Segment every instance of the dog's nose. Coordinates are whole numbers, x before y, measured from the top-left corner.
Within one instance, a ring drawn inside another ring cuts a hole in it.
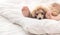
[[[40,17],[39,19],[41,19]]]

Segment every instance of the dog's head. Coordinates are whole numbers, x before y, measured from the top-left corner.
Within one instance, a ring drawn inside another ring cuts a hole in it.
[[[35,9],[34,9],[32,13],[32,17],[34,18],[41,19],[47,18],[45,16],[46,12],[45,8],[39,7]]]

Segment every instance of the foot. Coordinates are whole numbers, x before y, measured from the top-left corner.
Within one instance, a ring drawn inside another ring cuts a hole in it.
[[[25,5],[22,9],[22,12],[23,16],[28,17],[30,17],[31,13],[30,15],[30,11],[28,7],[26,6]]]

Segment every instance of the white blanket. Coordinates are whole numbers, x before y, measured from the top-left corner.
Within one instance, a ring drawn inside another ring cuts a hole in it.
[[[55,21],[55,20],[49,20],[49,19],[37,20],[38,19],[26,18],[26,17],[23,17],[23,15],[21,14],[21,9],[22,7],[27,5],[30,9],[32,11],[36,5],[40,5],[40,3],[39,0],[38,1],[37,0],[36,1],[35,0],[32,1],[32,0],[27,0],[25,1],[25,0],[6,0],[4,3],[1,2],[1,4],[0,4],[0,16],[4,17],[6,19],[10,21],[9,24],[16,23],[20,25],[22,25],[20,27],[22,27],[22,28],[16,27],[16,26],[14,27],[14,25],[11,27],[11,26],[8,26],[6,27],[6,31],[9,28],[10,29],[10,28],[13,28],[13,29],[11,29],[14,33],[10,32],[10,30],[7,31],[7,32],[3,32],[4,34],[1,35],[5,35],[6,33],[8,33],[7,35],[10,35],[9,32],[13,34],[11,34],[12,35],[14,34],[15,35],[18,34],[18,35],[21,34],[21,35],[24,35],[25,32],[22,34],[19,32],[20,29],[24,29],[26,31],[34,34],[45,34],[45,33],[48,33],[51,34],[51,33],[60,33],[60,24],[59,24],[60,22],[59,21]],[[56,2],[59,3],[59,1],[58,0],[57,1],[55,0],[53,2],[48,2],[46,3],[46,0],[44,0],[44,2],[41,1],[41,4],[43,4],[45,6],[48,5],[54,2]],[[14,29],[17,28],[18,32],[15,33],[16,30]],[[3,30],[5,30],[5,26]],[[49,0],[52,1],[52,0]],[[5,24],[8,25],[8,24]],[[47,4],[47,3],[49,3]],[[10,23],[10,22],[12,22]],[[38,3],[37,2],[38,2]],[[2,19],[3,20],[3,19]],[[4,21],[5,22],[5,21]],[[6,22],[7,23],[7,22]],[[3,24],[2,24],[3,25]],[[7,27],[8,27],[8,28]],[[9,28],[10,27],[10,28]],[[1,28],[2,29],[2,28]],[[21,31],[22,32],[22,31]],[[27,35],[27,34],[26,35]]]
[[[0,35],[29,35],[27,34],[26,34],[24,30],[20,27],[16,25],[14,25],[14,24],[10,22],[6,19],[4,17],[0,16]]]

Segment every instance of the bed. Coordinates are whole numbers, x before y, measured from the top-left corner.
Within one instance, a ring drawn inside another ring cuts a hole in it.
[[[34,0],[32,1],[32,0],[6,0],[6,1],[3,1],[0,3],[0,16],[2,17],[0,19],[2,20],[0,22],[2,22],[0,26],[0,35],[30,35],[31,34],[32,35],[32,34],[36,34],[37,35],[43,34],[43,35],[48,35],[46,33],[50,34],[50,35],[60,35],[60,21],[56,21],[56,20],[50,20],[50,19],[42,19],[42,20],[37,20],[37,19],[28,18],[23,16],[23,15],[22,16],[21,9],[23,6],[28,6],[30,9],[32,11],[36,5],[37,6],[37,5],[41,5],[41,4],[45,6],[48,5],[49,6],[49,4],[53,3],[53,2],[56,2],[59,3],[59,0],[56,1],[56,0],[50,0],[48,1],[48,0],[44,0],[43,2],[42,0]],[[6,24],[6,29],[4,25]],[[1,25],[3,26],[2,28]],[[3,20],[2,18],[4,18]],[[38,2],[36,3],[36,2]],[[5,19],[7,19],[5,20]],[[20,29],[22,29],[20,30]],[[2,3],[3,2],[3,3]]]

